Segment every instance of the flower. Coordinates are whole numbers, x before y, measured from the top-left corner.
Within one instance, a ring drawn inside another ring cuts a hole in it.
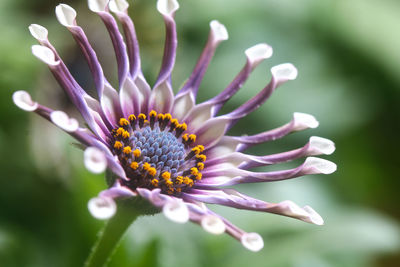
[[[228,233],[250,250],[257,251],[263,247],[263,239],[256,233],[247,233],[207,208],[204,203],[225,205],[234,208],[275,213],[319,225],[323,224],[323,219],[309,206],[301,207],[291,201],[270,203],[249,197],[226,187],[240,184],[283,180],[310,174],[330,174],[336,170],[335,163],[312,156],[333,153],[335,147],[332,141],[314,136],[301,148],[277,154],[259,156],[243,153],[250,147],[283,137],[290,133],[319,126],[314,116],[302,113],[294,113],[292,120],[281,127],[250,136],[227,136],[227,132],[236,122],[255,110],[266,101],[275,89],[283,83],[296,78],[298,70],[291,64],[282,64],[271,68],[272,77],[270,83],[255,96],[230,113],[218,115],[220,109],[241,87],[255,67],[262,61],[272,56],[272,48],[266,44],[258,44],[244,51],[247,59],[245,66],[229,85],[218,95],[202,103],[196,103],[196,95],[201,81],[219,43],[229,38],[224,26],[217,21],[211,21],[209,36],[205,47],[191,75],[175,96],[171,84],[171,74],[174,64],[177,45],[176,25],[173,17],[180,4],[175,0],[158,0],[157,7],[165,22],[166,36],[164,55],[160,72],[153,88],[148,85],[141,70],[139,51],[134,25],[127,12],[128,4],[125,0],[89,0],[89,8],[101,17],[110,35],[117,59],[119,84],[118,91],[107,81],[96,55],[81,27],[77,25],[75,9],[62,3],[56,7],[56,15],[60,23],[68,29],[81,49],[91,71],[98,94],[98,100],[88,95],[75,80],[49,40],[47,29],[34,23],[28,29],[40,45],[32,45],[32,53],[45,63],[78,110],[89,127],[81,128],[78,121],[61,111],[51,109],[35,102],[26,91],[18,91],[13,94],[13,101],[21,109],[36,113],[58,126],[85,146],[84,163],[87,169],[94,173],[101,173],[108,169],[114,176],[113,184],[88,203],[89,212],[98,219],[108,219],[115,214],[117,207],[115,200],[121,198],[132,198],[145,199],[171,220],[180,223],[191,221],[200,225],[207,231],[214,234]],[[265,172],[254,172],[252,168],[290,161],[306,156],[304,163],[293,169]],[[112,11],[124,30],[125,40],[119,30],[117,22],[110,12]]]

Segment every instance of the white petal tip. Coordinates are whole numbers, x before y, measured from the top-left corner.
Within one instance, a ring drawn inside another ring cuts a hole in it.
[[[32,101],[31,97],[29,93],[25,91],[17,91],[13,93],[12,98],[15,105],[21,109],[27,111],[31,112],[36,110],[38,106],[38,103],[33,101]]]
[[[170,201],[165,204],[163,208],[163,214],[169,219],[177,223],[186,223],[189,219],[189,212],[187,206],[181,201]]]
[[[29,30],[31,34],[34,38],[40,42],[40,41],[44,41],[47,40],[48,32],[48,30],[44,27],[40,25],[36,24],[32,24],[29,26]]]
[[[211,33],[212,32],[215,42],[220,42],[226,40],[228,40],[229,36],[226,27],[218,21],[216,20],[214,20],[210,22]]]
[[[109,3],[109,8],[112,12],[117,13],[125,12],[128,9],[129,5],[127,1],[125,0],[111,0]]]
[[[324,225],[324,221],[322,217],[312,208],[309,206],[304,206],[303,209],[308,213],[309,221],[309,222],[314,224],[317,225]]]
[[[73,118],[69,118],[67,114],[65,112],[61,111],[54,111],[50,114],[50,118],[53,123],[62,129],[68,132],[72,132],[76,131],[79,127],[79,124],[77,120]]]
[[[324,159],[313,157],[308,157],[305,161],[303,166],[311,171],[306,173],[309,174],[320,174],[318,173],[325,174],[330,174],[336,171],[338,166],[334,163],[330,161]]]
[[[55,59],[55,55],[53,51],[49,48],[44,46],[38,45],[33,45],[32,48],[32,54],[45,63],[50,66],[55,66],[59,64],[60,62]]]
[[[286,64],[281,64],[273,67],[271,68],[271,72],[275,80],[279,83],[284,82],[289,80],[293,80],[297,78],[298,72],[297,68],[292,64],[290,63],[284,63]]]
[[[157,3],[157,9],[162,15],[166,15],[169,16],[173,15],[176,10],[178,10],[179,6],[179,4],[177,0],[158,0]]]
[[[88,6],[91,11],[96,12],[100,12],[105,11],[108,4],[109,0],[88,0]]]
[[[324,154],[328,155],[332,154],[335,150],[335,144],[331,140],[324,138],[320,137],[312,136],[309,141],[309,148],[315,155],[320,154]]]
[[[111,218],[116,213],[117,207],[115,202],[112,198],[100,197],[96,197],[91,199],[90,199],[88,203],[88,207],[89,211],[92,215],[94,217],[101,220],[105,220]]]
[[[104,152],[99,149],[95,147],[89,147],[85,150],[84,155],[84,164],[87,169],[91,172],[97,174],[101,173],[105,171],[107,167],[107,161]]]
[[[310,128],[317,128],[319,125],[319,123],[314,116],[309,114],[296,112],[293,114],[294,124],[293,131],[298,131]]]
[[[205,231],[209,232],[209,233],[217,235],[221,234],[225,232],[226,227],[223,221],[217,217],[216,216],[208,215],[201,219],[201,225]]]
[[[60,24],[61,24],[66,27],[74,26],[75,25],[75,21],[77,14],[75,10],[71,7],[69,5],[63,4],[59,4],[56,8],[55,10],[56,16]]]
[[[264,43],[261,43],[249,48],[245,51],[246,56],[251,64],[254,65],[255,65],[259,64],[262,60],[267,59],[271,57],[273,53],[273,51],[272,47]]]
[[[241,238],[241,242],[244,247],[251,251],[256,252],[260,251],[264,246],[264,243],[262,238],[259,234],[255,233],[245,233]]]

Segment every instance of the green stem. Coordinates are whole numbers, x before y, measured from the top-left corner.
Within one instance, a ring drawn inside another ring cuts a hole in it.
[[[92,249],[90,254],[85,264],[85,267],[98,267],[105,266],[110,259],[125,232],[138,216],[142,215],[143,213],[135,210],[122,203],[119,203],[117,212],[106,224],[103,230],[100,232],[98,240]]]

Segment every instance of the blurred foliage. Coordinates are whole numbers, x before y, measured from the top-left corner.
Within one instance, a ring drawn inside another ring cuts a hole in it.
[[[211,236],[194,224],[176,225],[159,215],[139,219],[131,229],[113,258],[110,266],[289,266],[297,267],[353,266],[400,266],[400,233],[398,141],[400,106],[400,35],[400,2],[395,0],[301,0],[262,0],[240,1],[219,0],[181,1],[181,7],[176,16],[179,33],[179,46],[173,86],[177,89],[188,76],[206,40],[209,20],[217,19],[228,27],[230,40],[221,44],[200,89],[200,100],[207,99],[223,89],[240,69],[245,60],[243,53],[245,49],[259,42],[266,42],[274,47],[274,56],[257,69],[241,91],[232,99],[224,110],[232,109],[253,95],[267,83],[270,74],[265,75],[267,69],[275,64],[292,61],[299,69],[299,78],[279,89],[269,102],[234,128],[232,134],[250,134],[286,123],[295,111],[315,114],[322,125],[319,129],[296,134],[275,142],[258,147],[253,151],[262,154],[297,147],[305,143],[309,135],[324,136],[335,141],[338,149],[330,159],[338,164],[338,172],[327,177],[308,177],[272,184],[241,186],[240,190],[268,201],[291,199],[300,204],[313,206],[326,220],[326,226],[319,227],[277,216],[216,207],[212,207],[243,229],[259,232],[265,238],[265,248],[256,254],[247,251],[229,236]],[[26,27],[31,23],[38,23],[49,28],[50,37],[79,81],[92,94],[93,85],[81,56],[68,32],[58,24],[53,11],[59,1],[43,0],[1,0],[0,5],[0,112],[0,164],[2,172],[0,180],[0,266],[81,266],[103,223],[91,218],[86,208],[87,200],[106,186],[102,175],[91,175],[83,168],[81,151],[72,146],[73,140],[51,125],[16,108],[10,100],[14,90],[28,90],[40,101],[49,106],[75,112],[45,67],[30,54],[30,46],[35,43]],[[136,0],[130,9],[139,36],[144,71],[150,82],[154,82],[160,63],[164,38],[164,26],[153,1]],[[106,69],[111,81],[115,81],[116,71],[111,45],[98,18],[87,10],[85,1],[68,1],[78,12],[78,21],[86,31]]]

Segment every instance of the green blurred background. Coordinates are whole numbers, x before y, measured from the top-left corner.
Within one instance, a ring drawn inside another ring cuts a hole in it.
[[[231,39],[221,44],[200,89],[199,100],[205,100],[223,89],[245,63],[244,49],[264,41],[274,47],[274,56],[258,68],[244,87],[228,104],[225,111],[231,110],[263,88],[270,77],[269,68],[280,63],[291,62],[299,68],[299,78],[281,87],[265,105],[234,128],[232,134],[251,134],[281,125],[291,119],[291,114],[296,111],[314,114],[320,122],[319,128],[291,135],[281,140],[258,147],[252,151],[261,155],[301,147],[312,134],[335,140],[337,151],[327,158],[338,164],[338,172],[328,176],[309,176],[289,181],[238,187],[241,191],[270,202],[290,199],[301,205],[311,205],[325,218],[325,226],[319,227],[279,216],[215,207],[210,207],[243,229],[260,233],[265,239],[265,248],[259,253],[248,252],[237,242],[228,236],[212,236],[193,224],[177,225],[158,215],[137,220],[112,259],[110,266],[288,266],[298,267],[363,266],[400,266],[400,184],[398,127],[400,110],[400,4],[399,0],[204,0],[198,1],[180,0],[181,7],[176,16],[178,26],[179,48],[173,79],[177,89],[188,76],[207,38],[209,21],[216,18],[227,27]],[[93,84],[86,66],[68,31],[59,24],[53,12],[58,0],[0,0],[0,189],[0,266],[81,266],[104,222],[94,220],[87,211],[86,202],[106,186],[102,175],[92,175],[83,168],[81,151],[71,145],[74,141],[52,125],[15,107],[10,99],[14,90],[28,90],[36,100],[51,107],[77,114],[45,66],[30,54],[30,48],[35,42],[27,30],[29,23],[37,23],[49,28],[50,38],[80,83],[94,96]],[[161,61],[164,38],[164,25],[155,8],[155,0],[136,0],[130,8],[140,40],[144,73],[150,82],[154,82]],[[66,2],[78,11],[78,22],[85,30],[97,52],[110,80],[115,81],[116,73],[114,54],[100,19],[87,10],[86,1],[70,0]],[[295,166],[299,161],[282,167]]]

